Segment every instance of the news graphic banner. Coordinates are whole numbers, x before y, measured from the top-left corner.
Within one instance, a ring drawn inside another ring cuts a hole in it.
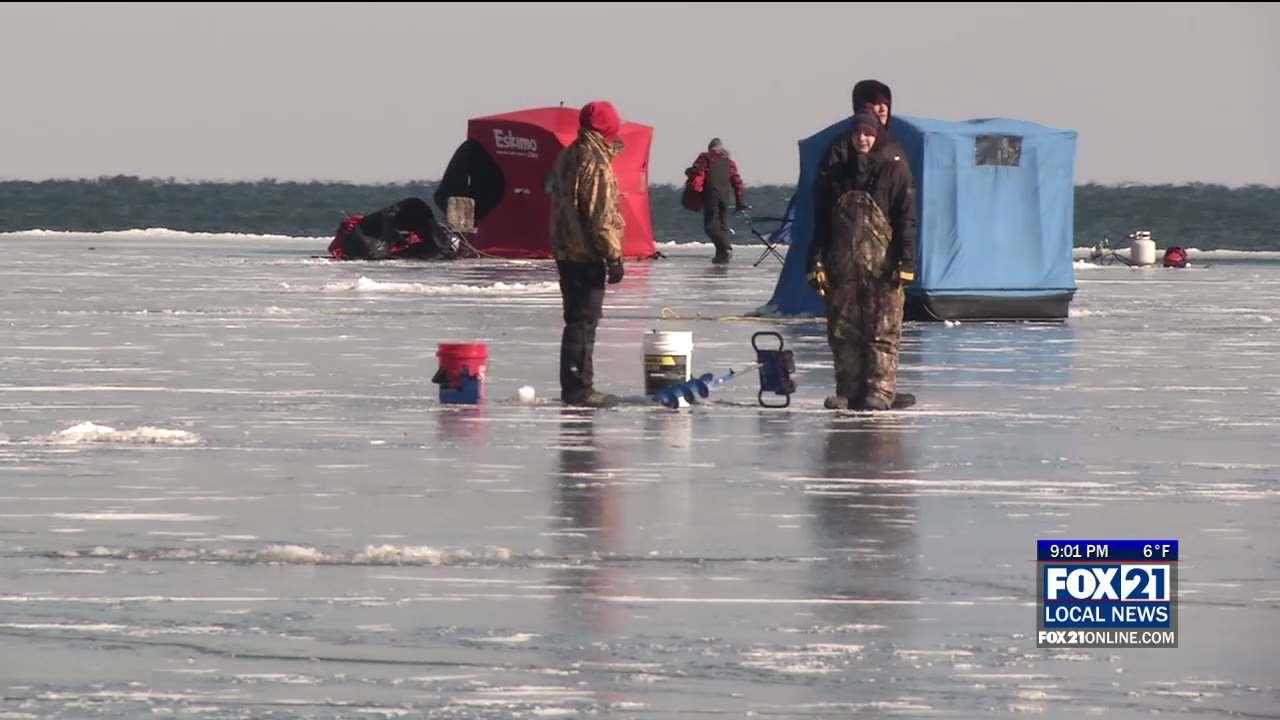
[[[1178,540],[1037,540],[1037,648],[1172,648],[1178,645],[1177,585],[1178,581]]]

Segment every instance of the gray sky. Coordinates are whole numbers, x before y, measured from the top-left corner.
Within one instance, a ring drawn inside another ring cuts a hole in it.
[[[795,181],[797,140],[848,114],[851,85],[870,76],[893,86],[896,112],[947,119],[1005,116],[1079,131],[1077,181],[1280,183],[1280,7],[1251,4],[895,5],[891,4],[585,5],[188,4],[0,5],[0,58],[5,96],[0,121],[0,177],[30,179],[126,174],[187,179],[316,179],[364,182],[437,178],[465,132],[466,118],[530,107],[608,99],[629,119],[656,126],[650,180],[673,183],[711,136],[721,136],[736,157],[748,184]]]

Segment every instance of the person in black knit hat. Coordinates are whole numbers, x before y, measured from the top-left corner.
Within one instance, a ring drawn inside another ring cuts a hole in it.
[[[914,404],[914,397],[896,392],[896,379],[905,292],[904,285],[914,279],[917,222],[914,183],[906,158],[876,114],[861,112],[856,105],[867,97],[860,82],[853,94],[855,109],[850,133],[836,138],[820,162],[814,193],[814,233],[808,254],[809,280],[825,299],[829,339],[835,367],[836,394],[824,403],[830,409],[883,410]],[[884,102],[886,119],[890,103]],[[882,99],[872,92],[872,101]]]

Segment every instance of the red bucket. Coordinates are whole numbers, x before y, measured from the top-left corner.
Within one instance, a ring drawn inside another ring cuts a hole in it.
[[[438,378],[441,386],[440,390],[442,402],[479,402],[485,398],[484,382],[487,364],[487,346],[483,343],[440,343],[436,354],[439,364]],[[459,398],[456,393],[465,386],[475,389]],[[447,400],[446,392],[450,390],[454,391]],[[474,379],[474,383],[465,381],[467,377]]]

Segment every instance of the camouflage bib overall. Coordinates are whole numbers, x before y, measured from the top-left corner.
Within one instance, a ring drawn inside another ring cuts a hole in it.
[[[858,190],[841,194],[832,213],[831,242],[826,255],[830,287],[826,297],[829,342],[834,356],[837,393],[856,402],[872,394],[888,402],[894,398],[904,296],[904,289],[895,279],[895,262],[889,250],[893,235],[891,226],[885,214],[868,191]]]

